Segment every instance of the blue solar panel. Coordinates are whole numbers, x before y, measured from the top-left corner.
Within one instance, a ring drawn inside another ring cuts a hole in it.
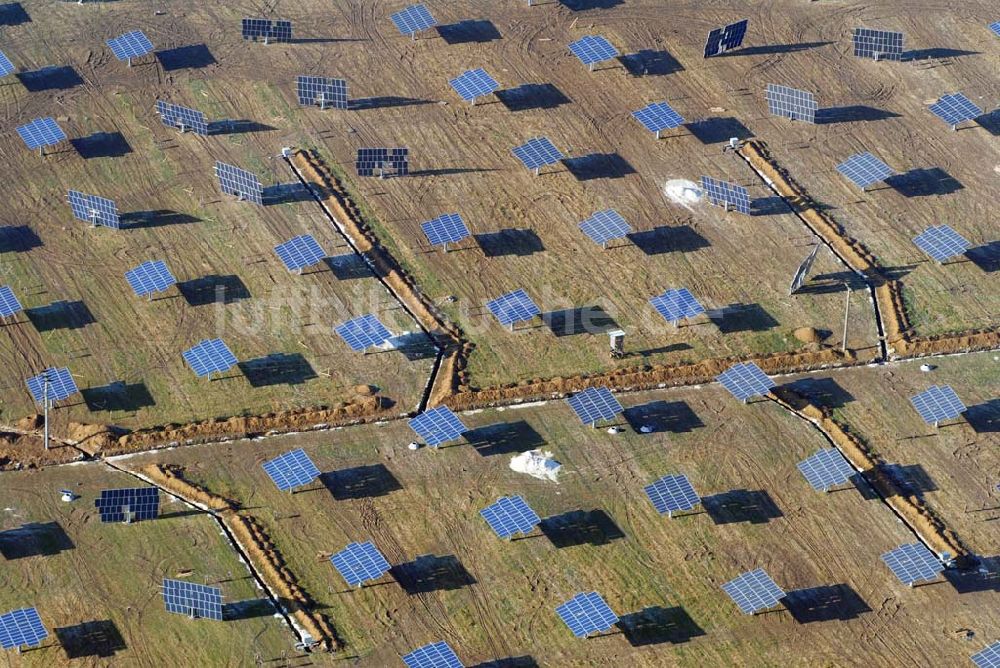
[[[932,226],[913,239],[915,245],[935,260],[942,263],[953,257],[964,254],[972,245],[946,223],[938,226]]]
[[[7,318],[23,310],[22,306],[10,287],[8,286],[0,286],[0,317]]]
[[[617,57],[619,54],[618,50],[603,36],[587,35],[569,44],[569,50],[584,64],[592,67],[594,64],[608,60]]]
[[[125,278],[134,291],[136,295],[141,297],[164,291],[177,282],[163,261],[156,260],[144,262],[137,267],[125,273]]]
[[[280,491],[284,491],[310,483],[320,476],[320,472],[303,449],[295,449],[263,463],[262,467]]]
[[[744,614],[750,614],[773,607],[785,596],[785,592],[777,585],[763,569],[756,570],[745,573],[724,584],[722,588],[738,606]]]
[[[498,82],[494,79],[482,68],[478,68],[473,70],[469,70],[449,81],[453,89],[466,101],[473,101],[477,98],[495,92],[499,87]]]
[[[26,124],[15,128],[28,149],[33,150],[60,143],[67,139],[66,135],[53,118],[47,117],[33,120]]]
[[[76,384],[68,368],[49,368],[41,374],[27,379],[26,384],[36,403],[43,404],[46,396],[50,402],[60,401],[78,392]],[[46,391],[46,378],[48,387]]]
[[[947,385],[933,385],[925,391],[910,398],[911,403],[926,423],[935,425],[940,421],[958,418],[967,408],[951,387]]]
[[[339,109],[348,109],[349,105],[347,81],[343,79],[316,76],[300,75],[296,81],[296,87],[299,104],[305,106],[318,105],[324,108],[329,105]]]
[[[459,213],[448,213],[423,223],[422,230],[431,245],[439,245],[458,242],[470,236],[469,230]]]
[[[98,196],[84,193],[74,190],[69,190],[67,200],[70,205],[72,213],[75,218],[89,223],[114,229],[120,229],[121,225],[116,203],[112,200]]]
[[[528,140],[525,144],[512,149],[513,154],[529,169],[537,170],[543,166],[557,163],[564,157],[547,137],[537,137]]]
[[[656,510],[661,514],[672,515],[672,512],[690,510],[700,503],[700,498],[694,489],[687,476],[682,474],[664,476],[643,488]]]
[[[863,189],[870,185],[884,180],[894,174],[893,170],[887,165],[869,152],[865,152],[851,156],[836,167],[837,171]]]
[[[415,4],[391,15],[391,19],[401,34],[406,35],[413,35],[417,32],[430,28],[438,24],[424,4]]]
[[[637,119],[646,129],[657,134],[663,130],[671,129],[682,126],[685,121],[668,103],[663,102],[652,103],[641,109],[632,113],[633,117]]]
[[[228,164],[216,161],[215,172],[222,192],[253,202],[259,205],[263,204],[263,192],[261,183],[255,174]]]
[[[610,420],[623,411],[622,407],[607,387],[593,387],[584,390],[573,395],[566,400],[568,404],[575,412],[583,424],[595,425],[599,420]]]
[[[39,646],[43,640],[47,638],[49,634],[45,628],[36,609],[32,607],[19,609],[0,615],[0,645],[5,649]]]
[[[687,288],[669,289],[661,295],[651,298],[650,303],[663,318],[676,326],[680,320],[692,318],[705,312],[705,309],[690,292]]]
[[[609,631],[619,620],[601,596],[596,592],[578,594],[568,601],[556,608],[556,612],[577,638],[583,638],[592,633]]]
[[[521,496],[514,496],[510,497],[502,497],[479,512],[499,538],[508,539],[517,534],[529,534],[540,521],[539,517]]]
[[[132,31],[115,38],[108,40],[107,43],[118,60],[124,61],[143,56],[153,51],[153,46],[149,39],[140,31]]]
[[[263,37],[266,43],[270,41],[283,42],[290,42],[292,38],[292,22],[287,20],[276,20],[261,18],[243,18],[241,24],[243,39],[251,39],[255,41],[259,38]]]
[[[977,653],[972,655],[969,659],[979,668],[1000,668],[1000,641],[997,641]],[[1000,35],[1000,22],[995,24],[997,34]]]
[[[0,77],[3,77],[13,73],[16,69],[12,63],[6,55],[0,50]]]
[[[955,93],[942,96],[938,101],[929,107],[931,112],[953,127],[965,121],[972,120],[983,115],[983,110],[976,105],[962,93]]]
[[[540,309],[531,299],[523,289],[520,289],[487,302],[487,308],[496,318],[503,325],[512,327],[516,323],[532,319],[540,313]]]
[[[755,363],[742,363],[731,367],[716,378],[732,395],[744,402],[753,397],[766,395],[775,384]]]
[[[212,373],[227,371],[237,364],[237,359],[220,338],[203,340],[183,353],[184,358],[198,377],[210,375]]]
[[[997,21],[990,24],[989,27],[992,32],[1000,38],[1000,21]]]
[[[934,580],[944,569],[943,565],[927,547],[919,543],[903,545],[881,555],[883,561],[901,582],[910,586],[918,582]]]
[[[798,463],[797,467],[815,491],[828,491],[831,487],[845,483],[854,476],[856,472],[838,450],[834,448],[826,448]]]
[[[330,561],[350,586],[361,586],[365,581],[375,580],[381,577],[391,569],[389,564],[373,543],[369,541],[362,543],[352,543],[348,545],[341,551],[331,556]]]
[[[902,59],[904,44],[904,34],[900,32],[888,31],[864,28],[854,28],[852,39],[855,56],[879,60],[883,59],[897,61]]]
[[[797,120],[815,123],[815,118],[818,108],[818,104],[813,93],[781,85],[767,84],[765,96],[771,114]]]
[[[347,321],[335,328],[336,333],[341,336],[354,351],[363,351],[372,346],[377,346],[382,344],[392,336],[388,329],[372,314],[367,314]]]
[[[421,647],[402,657],[404,664],[409,668],[463,668],[463,665],[449,645],[444,640]]]
[[[748,192],[745,187],[735,184],[711,178],[706,176],[701,176],[701,186],[711,204],[727,207],[731,206],[739,212],[750,215],[750,200]]]
[[[581,222],[579,226],[584,233],[595,242],[603,245],[612,240],[625,237],[631,231],[631,227],[614,208],[595,212],[592,216]]]
[[[426,441],[429,446],[436,447],[446,442],[458,439],[468,430],[461,420],[447,406],[438,406],[423,413],[409,420],[408,424],[415,433]]]
[[[220,588],[203,585],[179,580],[164,578],[163,583],[163,598],[167,612],[187,615],[193,617],[211,619],[221,621],[223,617],[222,612],[222,596]]]
[[[179,128],[183,131],[190,130],[197,134],[204,136],[209,134],[208,122],[204,113],[194,109],[174,104],[161,100],[157,100],[157,112],[160,116],[163,124],[169,127]]]
[[[99,510],[101,522],[106,523],[155,519],[159,512],[159,490],[155,487],[111,489],[102,490],[99,498],[95,500],[95,507]]]
[[[747,30],[749,20],[745,19],[724,27],[715,29],[710,32],[706,41],[704,52],[704,57],[710,57],[741,46]]]
[[[299,271],[306,267],[317,263],[325,258],[326,254],[315,239],[309,234],[294,237],[288,241],[278,245],[274,248],[276,253],[290,271]]]

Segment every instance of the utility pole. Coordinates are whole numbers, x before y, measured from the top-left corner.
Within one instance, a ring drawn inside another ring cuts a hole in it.
[[[845,310],[843,334],[842,345],[842,350],[846,355],[847,349],[848,325],[848,321],[850,306],[851,291],[849,282],[844,282],[846,294],[845,303]]]

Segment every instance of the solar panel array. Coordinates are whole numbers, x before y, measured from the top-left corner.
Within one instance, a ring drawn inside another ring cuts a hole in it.
[[[516,323],[529,320],[540,314],[540,310],[523,289],[519,289],[490,301],[486,305],[488,309],[497,319],[503,325],[512,327]]]
[[[391,337],[389,330],[372,314],[367,314],[347,321],[335,327],[336,333],[341,336],[354,351],[358,352],[363,351],[372,346],[379,346]]]
[[[569,50],[584,64],[590,66],[617,57],[620,53],[605,37],[597,35],[587,35],[569,44]]]
[[[32,150],[54,145],[66,140],[67,136],[52,117],[37,118],[15,129],[28,149]]]
[[[305,106],[318,105],[322,107],[330,106],[339,109],[348,109],[348,87],[345,79],[315,76],[301,75],[296,78],[296,89],[299,104]]]
[[[349,586],[361,586],[364,582],[378,579],[390,570],[390,566],[386,559],[371,541],[361,543],[351,543],[342,550],[330,557],[330,561],[345,580]]]
[[[947,385],[933,385],[925,391],[910,398],[911,403],[927,424],[936,424],[941,421],[958,418],[962,413],[966,411],[966,407],[952,388]]]
[[[539,517],[521,496],[513,496],[509,497],[502,497],[479,512],[497,535],[503,539],[509,539],[517,534],[529,534],[540,521]]]
[[[256,175],[252,173],[229,164],[217,161],[215,167],[215,174],[219,182],[220,188],[223,193],[232,195],[255,203],[263,206],[263,189],[260,181]]]
[[[275,252],[290,271],[298,271],[321,261],[327,256],[313,236],[304,233],[274,247]]]
[[[290,42],[292,39],[292,25],[290,21],[286,20],[276,20],[260,18],[242,18],[242,35],[243,39],[254,39],[263,38],[267,41],[284,42]]]
[[[132,31],[107,41],[107,44],[118,60],[124,61],[143,56],[153,51],[153,45],[143,32],[139,31]]]
[[[157,100],[157,112],[160,116],[163,124],[170,127],[174,127],[183,130],[190,130],[199,135],[205,136],[209,134],[208,122],[204,113],[194,109],[159,100]]]
[[[110,489],[102,490],[99,498],[95,500],[95,507],[99,510],[101,522],[106,523],[155,519],[159,513],[159,490],[155,487],[143,487],[141,488]]]
[[[928,548],[918,542],[901,546],[881,555],[883,561],[901,582],[910,586],[918,582],[934,580],[944,570],[944,566]]]
[[[704,57],[708,57],[720,54],[738,47],[742,45],[748,26],[748,20],[746,19],[728,25],[723,28],[718,28],[711,31],[708,36],[704,50]]]
[[[457,416],[447,406],[439,406],[428,410],[409,420],[407,425],[431,447],[437,447],[446,442],[460,438],[468,429]]]
[[[896,61],[902,60],[904,37],[902,32],[887,31],[864,28],[855,28],[852,39],[854,48],[854,55],[858,57],[873,58],[878,60],[885,59]]]
[[[818,105],[814,95],[810,92],[776,84],[767,84],[765,95],[770,114],[789,118],[793,120],[799,120],[814,123]]]
[[[785,593],[762,568],[744,573],[723,585],[722,588],[738,606],[744,614],[753,614],[758,611],[768,609],[775,606],[781,599],[785,597]]]
[[[212,373],[227,371],[237,364],[237,360],[226,344],[220,338],[203,340],[181,354],[198,377],[208,376]]]
[[[946,94],[928,108],[936,115],[948,124],[954,127],[963,122],[971,120],[983,115],[984,111],[961,93]]]
[[[537,137],[530,139],[522,145],[512,149],[513,154],[529,169],[537,170],[541,167],[559,162],[564,156],[552,143],[547,137]]]
[[[300,448],[285,453],[263,463],[262,467],[280,491],[286,491],[310,483],[321,475],[319,470],[304,451]]]
[[[422,223],[422,229],[430,244],[434,246],[451,243],[455,243],[469,237],[471,233],[459,213],[447,213]]]
[[[637,119],[644,127],[650,131],[658,134],[660,131],[680,127],[685,121],[667,102],[656,102],[650,104],[643,108],[632,113],[633,117]]]
[[[222,612],[222,594],[220,588],[168,578],[163,579],[163,599],[168,612],[221,621],[223,619]]]
[[[815,491],[828,491],[831,487],[845,483],[855,475],[855,471],[839,451],[835,448],[826,448],[821,450],[797,464],[797,467]]]
[[[947,224],[931,226],[913,239],[915,245],[936,261],[943,263],[953,257],[964,254],[971,246],[968,241]]]
[[[6,318],[14,315],[23,310],[23,308],[10,286],[0,286],[0,317]]]
[[[361,148],[357,149],[356,169],[359,176],[373,176],[377,170],[382,174],[388,170],[397,175],[405,175],[409,173],[408,148],[399,147],[397,148]]]
[[[680,320],[692,318],[705,312],[705,309],[690,292],[687,288],[669,289],[661,295],[651,298],[650,303],[663,318],[676,326]]]
[[[40,645],[49,635],[43,624],[37,611],[34,607],[17,609],[0,615],[0,645],[5,649],[19,648],[25,646],[31,647]]]
[[[13,64],[5,54],[0,50],[0,77],[3,77],[13,73],[16,69]]]
[[[599,421],[613,419],[624,410],[621,405],[608,388],[604,387],[596,387],[585,389],[566,399],[568,404],[575,412],[583,424],[588,424],[592,425]]]
[[[671,514],[676,511],[687,511],[692,509],[702,501],[687,476],[682,474],[664,476],[650,484],[644,487],[644,491],[657,511],[661,514]]]
[[[979,668],[1000,668],[1000,641],[997,641],[977,653],[972,655],[969,659]],[[1000,22],[998,22],[995,27],[999,36],[1000,34]]]
[[[469,70],[448,82],[464,101],[474,101],[478,97],[484,96],[494,92],[499,88],[499,83],[494,79],[482,68]]]
[[[1000,38],[1000,21],[996,21],[989,25],[991,31]]]
[[[75,218],[98,225],[114,229],[120,229],[120,218],[116,203],[112,200],[74,190],[69,190],[67,199]]]
[[[619,620],[618,616],[614,613],[602,597],[596,592],[578,594],[568,601],[556,608],[556,612],[577,638],[585,638],[591,633],[609,631]]]
[[[68,368],[58,368],[50,367],[43,373],[27,379],[26,384],[36,403],[43,404],[46,396],[50,402],[61,401],[78,392],[78,388]],[[46,394],[46,377],[48,381],[47,396]]]
[[[732,395],[744,402],[755,396],[765,396],[776,384],[757,365],[751,362],[738,364],[731,367],[716,378]]]
[[[176,280],[164,262],[159,260],[145,262],[125,273],[125,278],[137,296],[142,297],[167,290],[171,286],[175,284]]]
[[[463,665],[451,647],[444,640],[421,647],[402,657],[404,664],[409,668],[463,668]]]
[[[889,166],[869,152],[864,152],[852,156],[837,166],[836,170],[858,186],[863,189],[870,185],[884,180],[895,173]]]
[[[703,175],[700,182],[711,204],[726,206],[731,206],[741,213],[751,215],[749,194],[746,188],[740,185],[711,178]]]
[[[595,242],[603,245],[612,240],[622,238],[631,232],[631,228],[622,216],[613,208],[596,212],[579,224],[580,230]]]
[[[426,7],[422,4],[416,4],[407,7],[402,10],[391,15],[391,19],[401,34],[406,35],[413,35],[417,32],[436,26],[437,22]]]

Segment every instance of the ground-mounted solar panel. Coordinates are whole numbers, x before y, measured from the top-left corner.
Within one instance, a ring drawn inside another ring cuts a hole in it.
[[[66,140],[67,136],[55,120],[49,117],[35,119],[15,129],[28,149],[33,150],[37,149],[42,150],[46,147],[56,145]]]
[[[705,308],[698,301],[687,288],[669,289],[662,294],[650,299],[650,303],[661,316],[676,327],[681,320],[693,318],[705,312]]]
[[[566,399],[567,404],[571,407],[583,424],[594,425],[600,421],[613,419],[624,410],[622,406],[607,387],[592,387],[583,390]]]
[[[201,618],[222,621],[222,594],[220,588],[174,579],[164,578],[162,593],[167,612],[186,615],[192,618]]]
[[[495,503],[493,503],[479,512],[499,538],[509,539],[518,534],[526,535],[532,532],[535,526],[539,524],[540,518],[521,496],[500,497]]]
[[[349,103],[347,83],[345,79],[303,75],[299,75],[296,80],[296,91],[299,104],[305,106],[318,106],[322,109],[329,107],[340,109],[348,109]]]
[[[409,159],[408,148],[404,147],[394,148],[358,148],[356,159],[356,171],[359,176],[375,176],[384,177],[390,175],[402,176],[409,174]]]
[[[586,35],[568,45],[569,50],[584,64],[592,71],[595,64],[619,57],[619,52],[605,37],[598,35]]]
[[[529,169],[534,170],[537,176],[541,167],[557,163],[562,160],[564,156],[552,143],[547,137],[536,137],[513,149],[512,153]]]
[[[194,109],[170,103],[162,100],[157,100],[157,111],[164,125],[179,129],[183,132],[190,130],[198,135],[205,136],[209,135],[209,127],[207,119],[204,113]]]
[[[68,368],[64,367],[59,368],[51,367],[41,373],[26,380],[26,386],[37,404],[44,404],[46,399],[50,402],[61,401],[79,392],[77,386]]]
[[[522,288],[487,302],[486,307],[502,325],[512,328],[517,323],[529,320],[540,314],[540,309]]]
[[[265,44],[272,42],[292,42],[292,25],[290,21],[284,20],[275,20],[263,18],[243,18],[241,25],[243,39],[256,41],[263,38]]]
[[[126,61],[131,65],[131,59],[141,57],[152,52],[155,47],[142,31],[132,31],[111,39],[106,42],[109,47],[119,61]]]
[[[666,102],[656,102],[632,113],[633,117],[641,123],[648,130],[655,133],[658,140],[662,131],[679,127],[685,123],[684,119]]]
[[[407,668],[463,668],[463,665],[451,647],[445,641],[439,641],[421,647],[403,656],[402,659]]]
[[[964,254],[972,245],[963,237],[946,223],[938,226],[931,226],[913,239],[914,244],[921,250],[938,262],[943,263],[952,258]]]
[[[159,260],[145,262],[125,273],[125,278],[137,296],[142,297],[147,297],[159,292],[163,292],[176,283],[176,280],[165,263]]]
[[[984,114],[983,110],[961,93],[958,92],[942,96],[939,100],[930,106],[929,110],[954,129],[963,122],[972,120]]]
[[[5,77],[15,72],[16,68],[6,55],[0,50],[0,77]]]
[[[748,23],[748,19],[744,19],[721,28],[713,29],[708,35],[704,49],[704,57],[706,58],[724,53],[742,45],[747,31]]]
[[[290,42],[294,39],[292,35],[293,29],[292,22],[288,20],[275,20],[269,39],[270,41],[281,42]]]
[[[585,638],[591,634],[610,631],[619,620],[603,598],[597,592],[579,593],[571,599],[556,608],[556,612],[573,634],[579,638]]]
[[[580,230],[596,243],[606,247],[607,243],[613,240],[626,237],[632,230],[623,217],[613,208],[596,212],[579,224]]]
[[[437,22],[424,4],[415,4],[393,14],[389,17],[402,35],[408,35],[415,39],[415,33],[428,29],[437,25]]]
[[[864,28],[855,28],[852,38],[855,57],[870,58],[877,60],[889,60],[898,61],[902,60],[904,44],[904,36],[902,32],[888,31]]]
[[[237,364],[237,360],[226,344],[220,338],[203,340],[194,346],[182,353],[185,360],[198,377],[209,376],[213,373],[226,372]]]
[[[763,569],[759,568],[742,574],[736,578],[724,584],[722,588],[737,605],[744,614],[751,614],[774,607],[785,597],[785,593]]]
[[[926,390],[910,398],[911,403],[925,422],[937,426],[938,422],[959,418],[967,409],[952,387],[945,385],[934,385]]]
[[[447,213],[422,223],[422,229],[429,243],[434,246],[443,245],[446,251],[448,243],[456,243],[470,237],[470,231],[459,213]]]
[[[826,448],[821,450],[797,464],[799,470],[814,490],[826,492],[831,488],[845,483],[855,476],[856,472],[839,451],[835,448]]]
[[[22,311],[23,308],[10,286],[0,286],[0,317],[5,318],[10,317]]]
[[[482,68],[477,68],[463,73],[448,82],[463,100],[475,103],[476,98],[491,94],[499,89],[499,83]]]
[[[408,426],[431,447],[437,447],[444,443],[459,439],[468,429],[457,415],[446,406],[438,406],[424,412],[409,420]]]
[[[383,344],[392,336],[388,329],[372,314],[367,314],[349,320],[335,327],[335,332],[356,352],[364,351],[373,346],[378,346]]]
[[[889,166],[869,152],[865,152],[850,156],[847,160],[837,165],[836,170],[863,190],[873,184],[885,180],[896,173]]]
[[[702,501],[687,476],[682,474],[664,476],[650,484],[645,486],[644,491],[659,514],[666,514],[671,517],[673,512],[690,511]]]
[[[345,580],[349,586],[362,586],[365,582],[378,579],[385,575],[390,569],[390,565],[382,554],[372,542],[368,541],[363,543],[351,543],[341,550],[330,557],[330,561]]]
[[[769,112],[773,115],[812,123],[816,122],[816,113],[818,109],[818,104],[813,93],[781,85],[767,84],[765,94],[765,98],[768,104]]]
[[[996,21],[989,25],[990,30],[997,36],[1000,37],[1000,21]]]
[[[755,363],[741,363],[731,367],[716,378],[733,396],[745,403],[752,397],[767,395],[776,384]]]
[[[39,646],[49,635],[42,622],[36,608],[30,607],[14,610],[0,615],[0,645],[5,649]]]
[[[944,569],[942,562],[925,546],[920,543],[902,545],[881,555],[881,559],[901,582],[912,587],[915,583],[934,580]]]
[[[741,185],[719,180],[706,176],[701,176],[701,183],[702,189],[710,203],[717,206],[723,206],[727,211],[731,207],[737,211],[747,215],[751,215],[751,204],[747,189]]]
[[[320,471],[302,449],[295,449],[263,463],[262,467],[280,491],[286,491],[310,483],[320,476]]]
[[[102,490],[99,498],[95,500],[95,506],[99,512],[101,522],[106,523],[140,521],[158,518],[160,500],[158,487],[142,487],[140,488],[108,489]]]
[[[805,281],[812,267],[821,246],[817,244],[806,258],[802,262],[797,269],[790,285],[789,294],[791,296],[801,288]]]
[[[116,203],[113,200],[69,189],[67,199],[74,217],[79,220],[87,222],[94,226],[101,226],[119,230],[121,225]]]
[[[276,246],[274,250],[289,271],[300,272],[304,268],[322,261],[327,255],[313,236],[306,234],[294,237],[283,243]]]
[[[997,641],[980,651],[972,655],[970,659],[977,668],[1000,668],[1000,641]],[[997,30],[997,34],[1000,35],[1000,22],[996,24]]]
[[[219,183],[220,189],[223,193],[235,196],[242,200],[247,200],[259,205],[263,205],[263,188],[258,177],[252,173],[229,164],[217,161],[215,167],[215,174]]]

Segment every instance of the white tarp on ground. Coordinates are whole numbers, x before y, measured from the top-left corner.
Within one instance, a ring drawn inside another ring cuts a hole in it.
[[[558,483],[558,478],[562,465],[553,459],[552,453],[547,451],[531,450],[512,457],[509,467],[514,471],[527,474],[539,479],[552,481]]]

